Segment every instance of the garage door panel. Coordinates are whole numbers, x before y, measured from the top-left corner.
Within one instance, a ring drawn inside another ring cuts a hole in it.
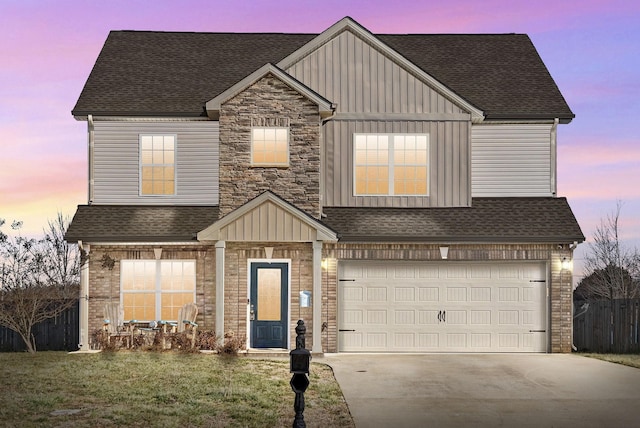
[[[438,324],[441,322],[438,317],[440,311],[436,310],[418,310],[418,325],[429,325]]]
[[[418,301],[423,302],[440,302],[440,289],[437,287],[418,287]]]
[[[467,287],[447,287],[446,290],[447,302],[467,302]]]
[[[547,347],[546,318],[546,269],[543,263],[471,263],[373,262],[341,262],[338,293],[339,307],[339,324],[338,351],[400,352],[545,352]]]

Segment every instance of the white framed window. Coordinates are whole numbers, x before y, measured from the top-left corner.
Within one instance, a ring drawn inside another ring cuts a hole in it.
[[[175,195],[175,175],[176,135],[140,135],[140,193],[142,196],[165,195]]]
[[[289,163],[289,127],[253,127],[251,130],[251,162],[252,166],[288,167]]]
[[[373,196],[377,195],[398,196],[428,196],[429,148],[429,134],[354,134],[354,195],[359,196]]]
[[[121,260],[121,299],[125,320],[152,321],[156,320],[173,321],[178,321],[178,311],[185,304],[195,302],[196,284],[196,260]]]

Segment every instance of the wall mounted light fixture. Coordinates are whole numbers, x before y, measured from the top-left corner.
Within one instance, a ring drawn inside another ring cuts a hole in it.
[[[570,270],[571,268],[571,260],[565,257],[564,256],[561,262],[561,266],[562,270]]]

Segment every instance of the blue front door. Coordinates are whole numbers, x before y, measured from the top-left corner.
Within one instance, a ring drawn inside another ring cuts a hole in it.
[[[251,277],[250,286],[250,320],[251,348],[287,348],[288,320],[288,263],[253,262],[251,266],[250,273]]]

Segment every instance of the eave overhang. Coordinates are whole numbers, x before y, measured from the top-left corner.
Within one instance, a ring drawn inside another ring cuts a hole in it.
[[[336,106],[331,102],[290,75],[274,64],[267,63],[206,103],[206,112],[209,117],[214,120],[218,120],[220,109],[222,104],[237,95],[262,78],[269,74],[271,74],[290,87],[311,101],[318,105],[320,116],[326,118],[332,115],[335,110]]]

